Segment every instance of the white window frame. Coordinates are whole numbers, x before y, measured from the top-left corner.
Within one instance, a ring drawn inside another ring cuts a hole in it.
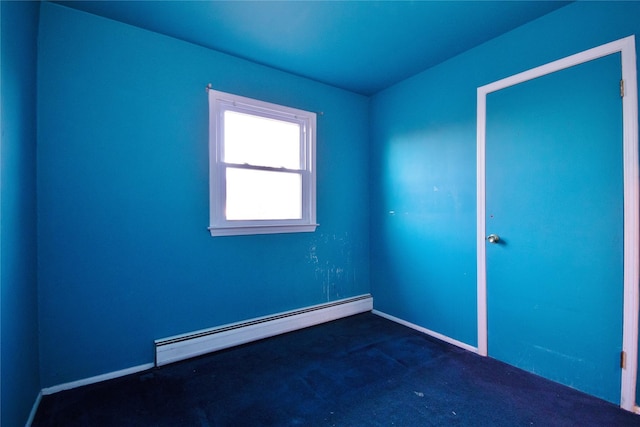
[[[316,228],[316,156],[316,117],[315,113],[214,90],[208,88],[209,104],[209,155],[210,177],[210,224],[208,228],[212,236],[225,236],[305,232],[313,232]],[[225,212],[226,202],[226,171],[228,167],[252,169],[257,167],[247,164],[241,165],[224,162],[224,111],[231,111],[300,124],[300,157],[301,170],[294,170],[282,168],[258,167],[259,170],[288,173],[300,173],[302,180],[302,194],[301,219],[262,220],[227,220]]]

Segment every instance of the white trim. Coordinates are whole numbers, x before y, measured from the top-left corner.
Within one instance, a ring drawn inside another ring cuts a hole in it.
[[[31,427],[37,413],[43,394],[41,390],[36,397],[35,401],[33,405],[28,418],[25,424],[25,427]]]
[[[623,99],[623,152],[624,186],[624,296],[623,319],[623,349],[626,353],[627,368],[622,369],[620,406],[625,410],[634,411],[637,373],[638,340],[639,280],[639,195],[640,185],[638,179],[638,110],[635,43],[635,36],[630,36],[541,66],[492,83],[478,88],[477,93],[477,239],[478,353],[484,356],[488,355],[487,330],[486,272],[486,247],[485,238],[486,211],[485,162],[486,98],[487,94],[510,86],[589,61],[620,52],[622,60],[622,76],[625,82],[625,95]]]
[[[487,320],[486,297],[486,245],[485,241],[486,231],[486,183],[485,178],[486,174],[485,161],[486,93],[481,93],[482,88],[478,88],[477,103],[477,217],[477,304],[478,348],[478,354],[484,356],[488,356],[487,339]]]
[[[372,310],[372,313],[379,316],[415,330],[435,338],[463,349],[475,353],[479,353],[477,348],[463,342],[454,339],[439,333],[420,326],[385,313],[377,310]]]
[[[113,379],[155,368],[153,363],[148,363],[116,371],[95,376],[50,387],[44,388],[42,390],[42,396],[50,395],[62,391],[73,389],[79,387]]]
[[[277,226],[258,226],[236,227],[229,227],[219,228],[210,226],[209,229],[211,236],[215,237],[222,236],[248,235],[266,234],[287,233],[314,232],[319,224],[311,224],[309,225],[299,225]]]
[[[637,82],[635,38],[632,36],[625,39],[621,48],[622,60],[622,69],[625,91],[623,99],[623,136],[624,204],[624,296],[623,319],[623,350],[627,355],[627,364],[622,374],[621,395],[621,408],[631,411],[635,406],[637,397],[636,393],[638,349],[638,327],[639,293],[638,286],[640,274],[639,265],[639,199],[640,185],[638,181],[639,170],[638,161],[638,91]]]
[[[156,366],[160,366],[246,343],[319,324],[360,313],[371,311],[373,307],[373,300],[370,294],[359,296],[262,317],[247,320],[157,340],[155,341],[156,349]]]

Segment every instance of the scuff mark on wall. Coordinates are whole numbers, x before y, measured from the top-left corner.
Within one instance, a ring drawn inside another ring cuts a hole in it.
[[[308,261],[313,267],[316,282],[320,282],[322,286],[322,293],[327,301],[335,300],[349,296],[349,290],[352,289],[356,281],[356,272],[353,266],[353,244],[347,231],[342,235],[335,234],[327,235],[320,234],[309,247],[309,252],[307,257]]]

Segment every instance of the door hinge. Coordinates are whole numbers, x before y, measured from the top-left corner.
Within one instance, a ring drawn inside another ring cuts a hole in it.
[[[620,81],[620,97],[623,98],[625,93],[624,86],[624,81],[622,78]]]
[[[625,351],[621,351],[620,356],[620,366],[622,369],[626,369],[626,353]]]

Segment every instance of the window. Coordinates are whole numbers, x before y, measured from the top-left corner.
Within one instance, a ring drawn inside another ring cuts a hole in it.
[[[305,232],[315,231],[316,226],[315,203],[315,142],[316,114],[209,89],[209,110],[210,127],[209,134],[210,168],[210,231],[212,236]]]

